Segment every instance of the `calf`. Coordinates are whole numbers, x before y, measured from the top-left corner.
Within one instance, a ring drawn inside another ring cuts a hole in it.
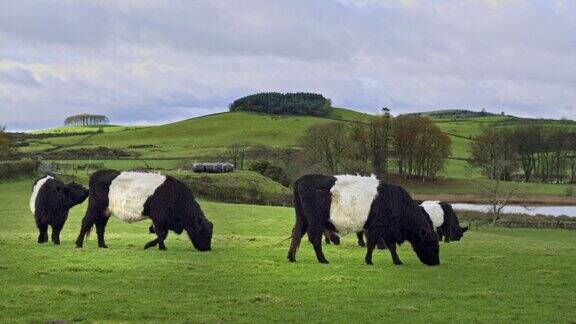
[[[458,219],[452,207],[449,203],[438,201],[423,201],[420,206],[423,208],[430,218],[436,230],[440,241],[444,236],[444,242],[448,243],[451,241],[459,241],[468,229],[468,227],[461,227]]]
[[[303,235],[307,233],[320,263],[329,263],[322,251],[322,236],[324,228],[341,236],[362,231],[368,231],[367,253],[365,259],[366,264],[372,264],[372,253],[379,240],[383,241],[391,253],[394,264],[402,264],[396,252],[396,245],[409,241],[421,262],[427,265],[439,265],[439,251],[438,238],[432,227],[431,222],[420,216],[416,205],[410,196],[403,188],[378,181],[374,176],[366,177],[345,175],[341,176],[305,175],[294,183],[294,203],[296,214],[296,220],[292,233],[292,240],[288,255],[289,261],[294,262]]]
[[[423,217],[428,217],[432,223],[441,242],[444,236],[444,242],[448,243],[451,241],[459,241],[468,229],[468,227],[461,227],[455,212],[449,203],[438,201],[414,201],[420,204],[419,208]],[[364,237],[365,232],[357,232],[358,240],[358,244],[363,247],[365,246]],[[326,240],[332,239],[327,236]],[[380,244],[379,248],[383,248]]]
[[[61,181],[52,176],[48,175],[39,179],[34,183],[32,192],[29,203],[31,212],[33,213],[39,233],[38,239],[38,243],[44,243],[48,241],[48,225],[52,230],[51,238],[54,245],[60,245],[60,232],[64,226],[71,208],[83,202],[88,196],[88,190],[78,183],[65,184]]]
[[[182,182],[172,177],[149,173],[127,172],[121,172],[113,170],[103,170],[93,174],[90,179],[90,193],[88,206],[76,244],[77,247],[82,247],[84,238],[95,223],[99,247],[107,248],[104,237],[106,225],[111,214],[115,215],[121,221],[130,223],[149,218],[153,223],[153,228],[158,238],[147,243],[145,249],[158,245],[160,250],[166,250],[165,241],[169,229],[180,235],[185,229],[194,247],[201,251],[207,251],[211,249],[211,241],[213,230],[213,225],[205,216],[189,188]]]

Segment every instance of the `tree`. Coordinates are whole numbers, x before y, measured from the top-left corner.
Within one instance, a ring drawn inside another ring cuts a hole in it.
[[[275,114],[284,115],[288,114],[295,115],[305,115],[324,116],[329,114],[331,109],[331,101],[320,94],[310,93],[288,93],[284,94],[275,92],[266,92],[251,95],[238,99],[229,105],[229,110],[233,112],[236,111],[249,111],[261,113]]]
[[[492,224],[494,224],[500,219],[502,210],[509,204],[512,197],[518,194],[519,184],[518,182],[509,182],[506,186],[499,176],[486,182],[478,182],[477,186],[479,194],[487,199],[490,207],[490,213],[492,217]]]
[[[348,135],[350,139],[350,149],[349,154],[351,159],[355,161],[359,161],[361,165],[361,169],[362,173],[366,173],[366,169],[371,155],[371,150],[369,136],[369,132],[368,128],[366,124],[360,121],[355,121],[351,126]]]
[[[231,160],[235,167],[235,168],[239,169],[243,169],[243,168],[248,146],[246,143],[241,143],[237,142],[230,145],[226,148],[225,152],[225,156]]]
[[[451,154],[451,139],[445,134],[428,118],[411,115],[404,115],[398,117],[393,120],[392,134],[394,154],[400,174],[407,178],[412,176],[423,177],[435,177],[437,173],[443,169],[447,160]]]
[[[390,115],[386,113],[384,115],[373,117],[370,122],[368,128],[369,150],[370,148],[373,172],[377,174],[386,174],[388,171],[388,159],[390,143],[391,129]]]
[[[317,162],[322,166],[324,170],[332,174],[337,174],[343,161],[348,145],[348,141],[346,131],[346,126],[340,122],[316,125],[309,128],[304,136],[299,141],[299,145],[305,158],[311,162]]]
[[[524,174],[524,179],[526,182],[530,181],[536,168],[538,153],[542,148],[543,140],[543,130],[541,126],[537,125],[531,125],[529,126],[524,126],[514,129],[511,134],[511,140],[515,150],[518,155],[519,161]]]
[[[67,117],[64,122],[64,126],[88,126],[101,125],[105,125],[110,123],[108,117],[102,115],[84,114],[78,114],[80,115],[75,115]]]
[[[511,131],[506,129],[497,129],[492,127],[487,129],[481,134],[475,138],[470,147],[471,156],[469,162],[474,166],[481,168],[484,175],[491,179],[495,179],[508,181],[511,180],[512,174],[517,168],[516,151],[513,144]]]

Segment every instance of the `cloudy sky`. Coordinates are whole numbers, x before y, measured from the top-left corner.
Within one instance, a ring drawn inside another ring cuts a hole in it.
[[[7,125],[9,130],[26,130],[60,125],[67,115],[83,112],[105,114],[118,124],[157,124],[225,110],[234,98],[260,91],[304,91],[319,92],[332,99],[334,105],[373,113],[383,106],[391,107],[393,113],[448,108],[482,109],[526,116],[576,119],[576,1],[512,0],[455,1],[287,0],[232,1],[156,0],[1,0],[0,5],[0,125]]]

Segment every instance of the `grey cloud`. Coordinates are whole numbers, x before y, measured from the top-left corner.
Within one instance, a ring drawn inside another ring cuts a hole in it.
[[[234,98],[257,91],[318,91],[333,99],[335,105],[371,112],[388,105],[395,113],[442,108],[488,109],[526,116],[576,118],[576,4],[571,1],[401,1],[342,0],[338,1],[262,1],[154,1],[146,0],[44,1],[8,0],[0,2],[0,124],[6,123],[11,128],[32,128],[59,125],[63,115],[80,111],[106,113],[114,122],[163,122],[224,110]],[[16,106],[19,113],[10,112]]]

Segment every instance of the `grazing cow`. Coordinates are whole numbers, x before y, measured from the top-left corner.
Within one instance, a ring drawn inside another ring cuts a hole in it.
[[[436,230],[440,241],[444,236],[444,242],[448,243],[451,241],[459,241],[468,229],[468,227],[461,227],[455,212],[449,203],[438,201],[423,201],[420,206],[423,208],[430,218]]]
[[[340,176],[306,175],[296,181],[294,185],[294,203],[296,214],[296,220],[292,234],[292,240],[287,258],[293,263],[296,259],[296,253],[303,235],[307,233],[320,263],[328,263],[321,249],[323,231],[326,229],[341,236],[362,231],[368,231],[367,253],[365,259],[366,264],[372,264],[372,253],[380,238],[388,248],[396,265],[402,264],[396,252],[396,245],[409,241],[420,260],[426,265],[439,265],[439,250],[438,239],[430,221],[420,215],[410,195],[401,187],[378,181],[374,176],[368,177],[345,175]]]
[[[455,212],[449,203],[438,201],[414,201],[421,204],[419,207],[426,217],[429,217],[438,235],[440,242],[444,236],[444,242],[448,243],[451,241],[459,241],[468,229],[468,227],[461,227]],[[365,244],[363,237],[365,233],[363,232],[357,232],[358,240],[358,244],[364,248]],[[332,239],[327,236],[326,240]]]
[[[99,247],[107,248],[104,237],[105,229],[110,215],[114,214],[121,221],[130,223],[149,218],[152,220],[157,239],[149,242],[145,245],[145,249],[158,245],[160,250],[167,250],[164,242],[170,229],[180,235],[185,229],[195,249],[202,251],[207,251],[211,249],[211,241],[213,230],[213,224],[205,218],[203,211],[195,200],[191,190],[183,183],[173,177],[150,173],[126,172],[121,172],[113,170],[103,170],[93,174],[90,179],[90,192],[88,208],[82,223],[82,227],[76,242],[76,247],[82,247],[84,238],[95,223]]]
[[[30,210],[34,215],[37,227],[39,230],[38,243],[44,243],[48,241],[48,226],[52,227],[52,233],[51,237],[53,244],[60,245],[60,233],[68,217],[69,210],[73,207],[83,202],[88,196],[88,190],[78,183],[65,184],[52,176],[48,175],[37,180],[34,184],[30,200]]]

